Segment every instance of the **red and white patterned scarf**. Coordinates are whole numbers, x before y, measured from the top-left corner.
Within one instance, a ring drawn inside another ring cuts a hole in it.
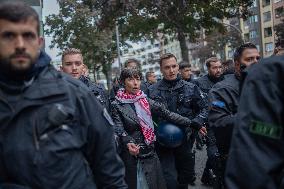
[[[132,94],[126,93],[124,89],[122,88],[117,92],[116,99],[123,103],[134,103],[136,113],[139,119],[139,121],[143,135],[145,139],[145,143],[148,145],[152,143],[152,142],[156,140],[156,137],[154,131],[154,127],[151,114],[149,102],[147,101],[146,96],[141,89],[136,95]]]

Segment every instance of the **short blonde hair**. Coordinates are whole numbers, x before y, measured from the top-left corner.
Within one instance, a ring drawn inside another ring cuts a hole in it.
[[[72,48],[68,48],[66,49],[65,49],[62,55],[62,63],[64,58],[66,55],[71,55],[78,54],[82,55],[82,53],[80,49]]]

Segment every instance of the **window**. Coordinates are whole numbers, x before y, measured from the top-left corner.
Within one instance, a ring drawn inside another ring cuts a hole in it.
[[[264,22],[271,21],[271,12],[269,11],[264,13],[263,14],[263,18]]]
[[[272,35],[272,28],[270,27],[266,28],[264,28],[264,36],[267,37],[271,37]]]
[[[265,51],[268,52],[272,52],[274,50],[272,41],[271,43],[266,43],[265,46]]]
[[[257,31],[253,30],[249,32],[249,38],[252,39],[257,37],[258,35],[257,36]]]
[[[249,20],[245,20],[244,23],[244,29],[248,29],[249,27]]]
[[[256,15],[251,16],[249,17],[249,21],[250,23],[254,23],[258,22],[258,16]]]
[[[270,0],[262,0],[262,3],[263,7],[270,5]]]
[[[255,0],[253,0],[252,5],[249,7],[252,8],[257,7],[257,1]]]
[[[284,16],[284,11],[283,7],[278,7],[280,8],[275,9],[275,18],[279,18],[283,16]]]

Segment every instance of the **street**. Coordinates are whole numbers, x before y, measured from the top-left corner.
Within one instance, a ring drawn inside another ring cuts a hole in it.
[[[194,186],[189,186],[189,189],[211,189],[211,187],[204,186],[201,182],[200,180],[202,175],[203,171],[206,161],[207,158],[205,157],[207,156],[206,153],[206,147],[204,146],[202,151],[196,150],[196,161],[195,161],[196,163],[195,168],[197,176],[196,183],[195,181],[196,185]]]

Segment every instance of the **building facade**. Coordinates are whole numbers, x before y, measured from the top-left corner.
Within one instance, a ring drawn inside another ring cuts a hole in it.
[[[244,20],[245,19],[239,19],[239,24],[236,26],[240,27],[245,42],[251,42],[255,44],[258,48],[260,52],[262,57],[268,57],[273,54],[277,37],[275,34],[275,26],[281,23],[281,20],[284,19],[284,0],[255,0],[250,8],[251,14],[248,19]],[[232,49],[228,48],[226,52],[227,58],[232,58]]]
[[[160,56],[165,53],[170,53],[174,54],[177,58],[178,63],[182,61],[181,51],[179,42],[176,40],[170,38],[165,44],[165,42],[160,40],[156,40],[152,42],[148,40],[143,42],[135,43],[130,43],[131,47],[133,48],[129,48],[123,49],[123,54],[121,60],[123,64],[127,59],[131,58],[135,58],[141,62],[141,67],[143,75],[144,74],[148,71],[154,71],[157,76],[161,77],[159,62]]]

